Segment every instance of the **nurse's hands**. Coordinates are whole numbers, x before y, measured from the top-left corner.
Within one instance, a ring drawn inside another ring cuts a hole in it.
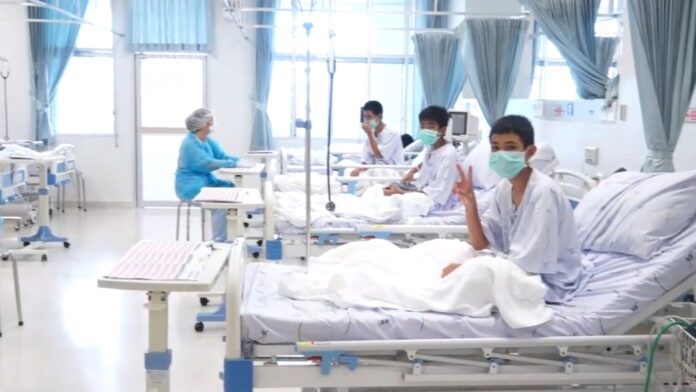
[[[465,207],[475,206],[476,202],[473,183],[473,169],[470,165],[466,174],[464,170],[460,165],[456,165],[459,174],[460,180],[454,185],[453,191],[457,196]]]
[[[222,168],[232,168],[236,167],[237,161],[238,160],[230,159],[228,160],[223,161]]]
[[[350,176],[352,177],[356,177],[360,175],[360,173],[367,170],[368,169],[359,168],[355,168],[350,172]]]
[[[443,269],[441,277],[444,278],[450,274],[454,271],[461,266],[461,264],[453,263],[452,263]]]

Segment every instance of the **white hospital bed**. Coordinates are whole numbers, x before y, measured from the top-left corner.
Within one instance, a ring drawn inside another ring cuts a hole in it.
[[[672,241],[655,258],[645,261],[632,256],[599,252],[586,252],[584,259],[593,266],[593,274],[587,286],[567,305],[551,305],[555,313],[552,321],[534,328],[512,330],[496,315],[484,319],[432,313],[377,309],[342,309],[323,302],[295,301],[278,295],[278,282],[288,273],[302,267],[262,263],[246,264],[241,239],[234,244],[228,272],[225,376],[225,392],[251,391],[250,388],[291,387],[391,388],[395,389],[453,387],[476,389],[486,387],[525,390],[553,387],[594,388],[598,386],[641,386],[645,377],[648,336],[628,334],[642,331],[640,327],[696,285],[696,264],[692,261],[696,248],[696,225],[692,225],[682,235]],[[662,356],[656,363],[656,373],[664,380],[672,375]],[[683,308],[693,312],[693,304],[685,304]]]
[[[404,222],[373,223],[365,219],[341,217],[329,213],[314,221],[311,230],[316,246],[315,251],[319,254],[326,250],[325,246],[333,246],[364,238],[378,238],[396,240],[408,245],[424,239],[458,237],[467,234],[463,209],[449,211],[437,212],[424,217],[411,218]],[[279,253],[273,251],[273,259],[303,255],[306,228],[297,226],[287,221],[278,218],[275,213],[275,199],[265,192],[266,214],[265,220],[272,219],[270,226],[274,227],[280,242],[274,246],[283,250]],[[575,206],[581,197],[595,186],[595,182],[582,174],[566,170],[560,170],[553,176]],[[478,189],[476,192],[480,211],[485,211],[495,189]]]

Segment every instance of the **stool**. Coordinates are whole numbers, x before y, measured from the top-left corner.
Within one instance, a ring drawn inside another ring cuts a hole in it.
[[[205,210],[201,208],[201,204],[188,201],[180,201],[177,207],[176,235],[176,240],[178,241],[180,237],[180,232],[181,210],[182,206],[186,205],[187,210],[186,213],[186,241],[190,241],[190,214],[192,206],[200,208],[201,212],[201,240],[205,242]]]

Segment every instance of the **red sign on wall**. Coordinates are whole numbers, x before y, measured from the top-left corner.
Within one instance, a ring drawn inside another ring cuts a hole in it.
[[[696,108],[690,108],[687,112],[685,118],[685,122],[691,122],[696,123]]]

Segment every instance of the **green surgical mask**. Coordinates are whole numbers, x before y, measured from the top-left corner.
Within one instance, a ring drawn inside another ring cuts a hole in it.
[[[373,130],[376,129],[379,123],[376,119],[373,119],[369,121],[369,125]]]
[[[437,142],[438,136],[438,132],[430,129],[420,129],[418,136],[419,140],[425,145],[427,146],[431,146]]]
[[[491,154],[489,162],[489,165],[492,170],[501,177],[508,179],[512,179],[516,176],[527,166],[525,160],[525,153],[520,151],[498,151]]]

